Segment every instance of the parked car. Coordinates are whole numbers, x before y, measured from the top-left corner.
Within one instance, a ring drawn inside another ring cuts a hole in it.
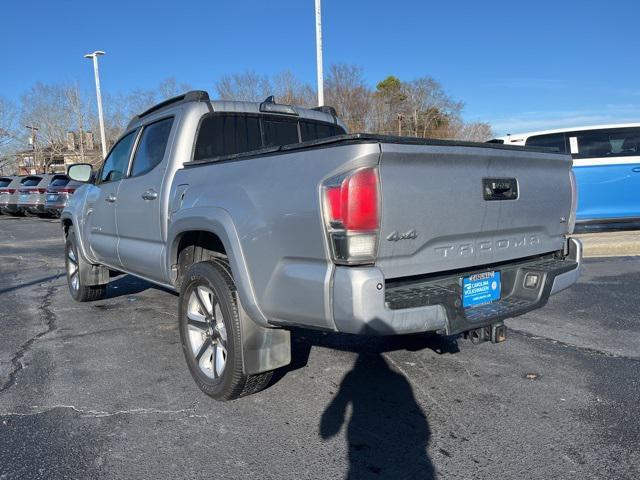
[[[13,177],[12,181],[5,189],[4,194],[1,194],[0,209],[4,214],[21,215],[22,213],[18,205],[20,194],[20,190],[25,184],[32,183],[32,180],[29,180],[27,176],[17,176]]]
[[[435,332],[448,335],[463,334],[474,342],[506,340],[503,320],[542,307],[552,295],[574,284],[580,272],[581,244],[571,237],[576,202],[569,155],[511,146],[346,133],[331,107],[306,109],[275,103],[271,97],[262,103],[210,101],[206,92],[191,92],[162,103],[134,118],[93,179],[90,165],[71,165],[68,176],[88,183],[77,190],[62,214],[69,292],[78,302],[104,298],[111,270],[129,273],[178,292],[179,331],[186,360],[196,384],[208,395],[226,401],[264,388],[274,370],[291,362],[289,329],[295,326],[356,334],[396,335]]]
[[[55,217],[59,217],[62,211],[65,207],[70,197],[81,184],[81,183],[70,180],[68,176],[63,174],[54,176],[45,193],[45,197],[44,212]]]
[[[13,193],[15,192],[20,181],[20,178],[16,176],[2,176],[0,179],[0,214],[5,214],[9,213],[8,208],[9,201]]]
[[[513,145],[521,145],[553,148],[560,152],[570,153],[573,158],[573,166],[578,186],[578,202],[576,220],[580,225],[611,223],[636,222],[640,221],[640,137],[640,122],[627,124],[605,125],[561,129],[510,135],[494,140]]]
[[[28,216],[36,215],[44,213],[45,195],[46,190],[53,176],[50,174],[43,174],[39,175],[31,175],[26,177],[18,191],[19,195],[17,205],[20,212]]]

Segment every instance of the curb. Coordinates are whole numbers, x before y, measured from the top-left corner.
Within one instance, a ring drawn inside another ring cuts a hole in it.
[[[619,232],[605,232],[578,234],[572,236],[579,239],[583,242],[583,255],[586,257],[627,256],[631,256],[640,255],[640,231],[627,231]]]

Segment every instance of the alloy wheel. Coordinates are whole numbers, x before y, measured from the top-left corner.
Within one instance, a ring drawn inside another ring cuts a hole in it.
[[[227,359],[227,334],[219,301],[214,292],[208,286],[197,285],[190,292],[187,308],[187,317],[188,337],[192,354],[196,363],[203,374],[212,379],[218,379],[224,372]]]

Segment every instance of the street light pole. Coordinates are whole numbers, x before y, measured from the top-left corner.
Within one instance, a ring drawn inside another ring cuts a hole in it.
[[[106,138],[105,133],[103,113],[100,86],[98,62],[98,56],[104,55],[105,51],[95,51],[92,53],[84,55],[84,58],[92,58],[93,62],[96,88],[97,103],[101,140],[102,156],[106,159],[107,151]]]
[[[316,33],[317,74],[318,96],[318,105],[323,107],[324,103],[323,69],[322,46],[322,37],[321,14],[321,0],[315,0],[315,11]]]
[[[38,173],[38,168],[36,156],[36,133],[39,129],[36,127],[32,125],[25,125],[25,129],[26,128],[31,130],[31,135],[30,140],[29,138],[32,147],[33,157],[32,156],[33,164],[35,169],[35,173]],[[41,172],[46,174],[46,171]]]

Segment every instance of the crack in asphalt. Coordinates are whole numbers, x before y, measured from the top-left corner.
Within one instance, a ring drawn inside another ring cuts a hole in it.
[[[551,338],[530,333],[526,331],[512,328],[508,328],[508,331],[520,335],[529,339],[542,340],[567,348],[572,348],[576,350],[594,355],[602,356],[610,358],[617,358],[636,362],[640,362],[640,357],[628,356],[619,354],[590,347],[576,345],[571,343]]]
[[[38,308],[42,322],[46,328],[42,331],[22,344],[11,360],[13,367],[9,374],[8,378],[0,387],[0,394],[4,392],[16,384],[17,377],[24,367],[21,360],[30,349],[35,341],[52,332],[56,329],[56,315],[51,309],[51,305],[55,291],[58,286],[50,285],[47,290]],[[54,280],[59,278],[60,274],[58,273]]]
[[[32,406],[29,408],[38,410],[39,411],[26,413],[14,412],[8,412],[0,413],[0,418],[13,416],[24,417],[35,416],[48,413],[58,409],[68,409],[81,415],[86,417],[99,418],[123,415],[148,415],[152,414],[167,415],[182,414],[189,413],[188,418],[203,418],[208,419],[209,415],[195,414],[197,404],[190,408],[177,410],[167,410],[152,408],[138,408],[126,410],[107,411],[88,409],[83,408],[72,405]]]

